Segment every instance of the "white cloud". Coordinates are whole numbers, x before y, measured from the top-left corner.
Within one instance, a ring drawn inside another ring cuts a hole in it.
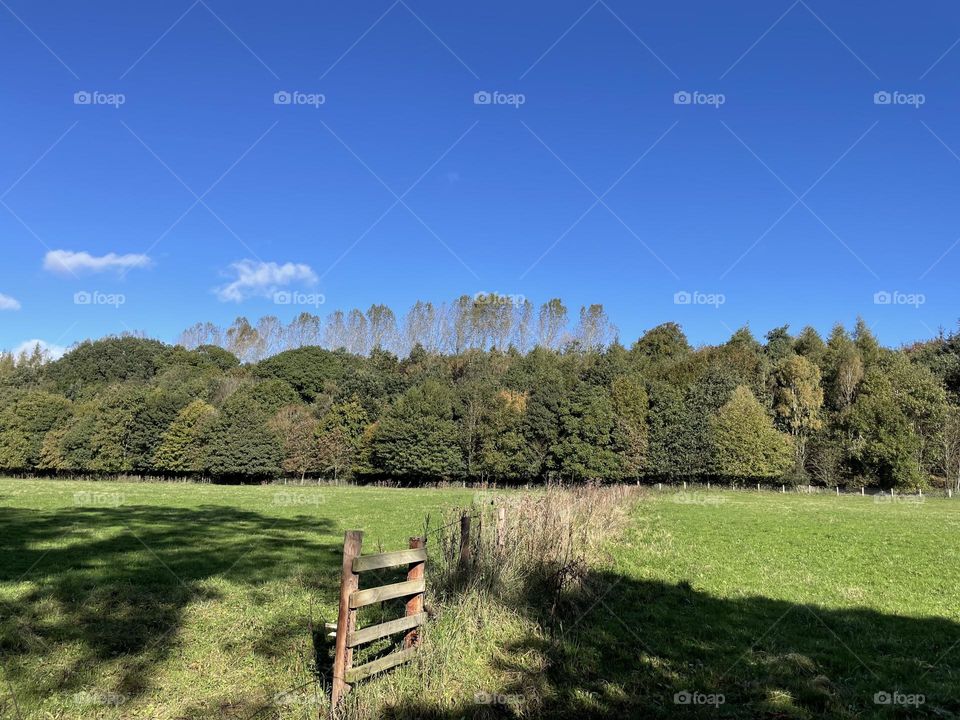
[[[52,344],[40,339],[32,339],[24,342],[13,349],[12,354],[16,357],[25,352],[29,355],[33,352],[35,348],[39,345],[42,353],[47,360],[56,360],[63,356],[66,352],[67,348],[58,345]]]
[[[0,311],[7,310],[21,310],[21,304],[14,298],[0,292]]]
[[[219,300],[223,302],[239,302],[253,296],[271,297],[280,288],[296,283],[315,284],[318,279],[316,273],[306,264],[285,263],[281,265],[274,262],[259,262],[246,259],[230,264],[228,274],[236,278],[228,284],[214,289]]]
[[[130,254],[120,255],[112,252],[102,256],[94,256],[86,252],[78,252],[63,250],[55,250],[47,253],[44,259],[43,268],[48,271],[61,274],[70,274],[84,272],[124,271],[139,268],[146,268],[151,264],[151,260],[146,254]]]

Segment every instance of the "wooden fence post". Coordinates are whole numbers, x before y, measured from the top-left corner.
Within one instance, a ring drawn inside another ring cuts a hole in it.
[[[502,555],[505,549],[506,539],[506,508],[500,507],[497,511],[496,538],[496,549],[498,555]]]
[[[412,596],[407,602],[405,616],[415,616],[422,612],[424,607],[424,595],[422,592]],[[407,581],[415,581],[424,579],[425,561],[410,563],[407,575]],[[419,631],[415,629],[407,633],[404,639],[404,648],[410,648],[419,643]],[[425,538],[412,536],[409,540],[409,548],[413,550],[425,548]]]
[[[350,608],[350,595],[359,588],[359,575],[353,571],[353,560],[361,554],[363,531],[347,531],[344,538],[342,572],[336,636],[331,699],[331,704],[335,712],[344,695],[351,689],[344,678],[352,663],[352,650],[348,645],[348,638],[355,628],[356,610]]]
[[[461,568],[465,568],[470,564],[471,558],[470,537],[471,517],[467,514],[461,515],[460,526],[461,533],[460,542],[460,564]]]

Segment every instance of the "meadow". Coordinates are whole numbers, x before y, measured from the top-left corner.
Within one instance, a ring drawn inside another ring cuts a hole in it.
[[[500,604],[475,592],[435,600],[420,660],[356,687],[346,711],[349,717],[672,717],[785,718],[956,717],[960,712],[959,503],[947,499],[898,500],[738,491],[684,492],[646,491],[630,506],[625,525],[612,529],[603,554],[582,571],[561,614],[546,618],[540,595]],[[0,643],[3,677],[0,718],[316,718],[324,703],[320,688],[329,669],[321,623],[334,619],[343,529],[365,529],[365,550],[403,548],[409,536],[421,532],[428,512],[434,520],[476,498],[471,490],[95,483],[0,480]]]

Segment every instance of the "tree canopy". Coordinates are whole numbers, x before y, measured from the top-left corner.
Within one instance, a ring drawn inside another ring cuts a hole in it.
[[[781,481],[908,488],[960,480],[960,336],[944,335],[896,350],[881,346],[865,324],[833,328],[826,341],[810,326],[794,336],[785,324],[760,335],[741,327],[723,344],[693,348],[677,323],[659,324],[625,347],[601,305],[589,305],[573,313],[557,298],[536,309],[526,299],[485,294],[440,307],[419,301],[404,318],[382,305],[321,318],[303,312],[286,325],[273,316],[254,322],[241,317],[225,329],[203,322],[186,331],[177,345],[127,335],[80,343],[59,360],[47,363],[39,352],[0,356],[0,469],[11,471],[201,475],[226,480],[255,480],[277,476],[386,477],[404,480],[603,481],[666,478],[767,478]]]

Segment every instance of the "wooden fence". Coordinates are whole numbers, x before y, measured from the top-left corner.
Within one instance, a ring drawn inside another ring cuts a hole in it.
[[[335,632],[335,650],[331,702],[334,712],[353,683],[412,659],[418,644],[418,628],[426,622],[424,607],[426,548],[424,537],[410,537],[409,549],[364,556],[361,554],[363,533],[359,531],[347,531],[344,538],[342,573],[338,619]],[[359,608],[402,597],[408,598],[404,617],[356,630],[356,616]],[[353,650],[358,646],[404,631],[403,649],[359,666],[353,667]],[[407,581],[360,590],[360,578],[364,572],[408,565]]]

